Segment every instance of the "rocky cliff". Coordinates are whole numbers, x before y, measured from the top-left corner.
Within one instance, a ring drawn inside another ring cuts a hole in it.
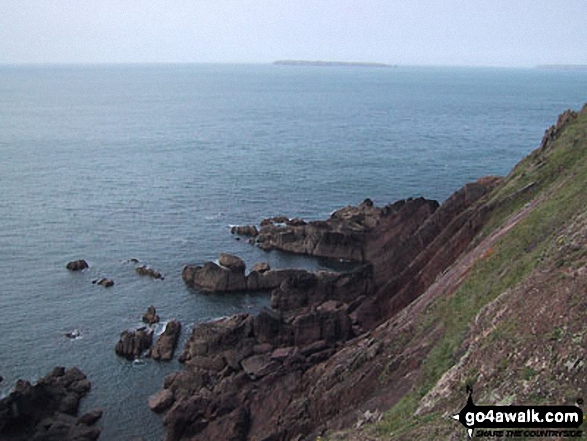
[[[447,416],[464,406],[464,384],[474,385],[478,403],[533,401],[570,404],[585,391],[581,378],[587,331],[584,324],[586,269],[587,109],[577,113],[567,111],[545,135],[542,145],[504,178],[483,178],[462,188],[440,206],[434,201],[413,198],[378,209],[368,200],[357,207],[346,207],[322,222],[264,222],[255,241],[263,248],[356,260],[366,263],[355,272],[339,276],[297,273],[281,281],[272,293],[272,308],[256,316],[243,314],[195,327],[182,356],[186,369],[167,377],[164,385],[165,405],[157,408],[165,413],[168,441],[188,439],[274,440],[313,439],[323,433],[334,439],[446,439],[463,436],[462,427]]]

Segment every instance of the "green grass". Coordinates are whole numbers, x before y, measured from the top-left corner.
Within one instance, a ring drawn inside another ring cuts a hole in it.
[[[475,264],[467,279],[452,296],[437,298],[420,319],[420,334],[436,326],[442,326],[444,334],[431,350],[422,365],[420,379],[416,387],[393,407],[378,426],[379,433],[388,438],[407,432],[413,427],[428,423],[420,417],[413,416],[422,397],[433,387],[443,374],[459,360],[462,344],[470,328],[470,324],[482,307],[510,288],[522,281],[537,267],[542,265],[550,258],[557,246],[557,234],[564,225],[587,207],[587,112],[583,112],[578,119],[566,127],[562,134],[546,152],[536,151],[524,160],[510,175],[502,186],[494,191],[489,202],[495,207],[480,236],[484,238],[503,225],[505,220],[538,195],[542,199],[532,212],[497,242],[491,255]],[[536,373],[529,369],[521,374],[526,379],[531,379]],[[519,191],[534,182],[534,187],[526,191]],[[430,422],[437,418],[432,414]],[[508,334],[508,328],[501,331]]]

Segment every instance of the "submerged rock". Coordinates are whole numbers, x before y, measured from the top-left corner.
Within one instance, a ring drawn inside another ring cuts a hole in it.
[[[92,281],[92,283],[107,288],[114,286],[114,282],[112,279],[106,278],[99,278],[101,279],[96,279]]]
[[[75,329],[71,331],[66,333],[65,334],[66,337],[72,339],[76,339],[81,337],[81,334],[79,330]]]

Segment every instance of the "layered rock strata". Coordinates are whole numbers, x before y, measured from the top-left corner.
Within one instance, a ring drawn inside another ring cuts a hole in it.
[[[254,271],[247,275],[242,265],[235,268],[209,263],[201,267],[185,267],[183,275],[186,283],[205,289],[223,291],[257,289],[262,286],[271,291],[271,307],[254,316],[243,314],[196,326],[180,359],[185,362],[185,369],[166,378],[160,397],[166,411],[167,441],[212,439],[222,433],[223,439],[246,440],[290,440],[320,433],[320,426],[325,419],[348,412],[365,393],[375,393],[368,362],[383,351],[382,343],[370,336],[376,326],[398,313],[407,303],[421,295],[467,246],[483,224],[491,207],[475,205],[497,184],[498,179],[485,179],[466,186],[442,204],[422,198],[403,200],[382,208],[375,207],[368,199],[357,207],[347,207],[336,212],[325,222],[308,222],[281,219],[264,221],[256,240],[260,247],[310,255],[367,262],[350,273],[309,272],[300,270],[278,270]],[[348,376],[345,372],[357,374],[365,389],[346,392],[337,386],[338,379]]]

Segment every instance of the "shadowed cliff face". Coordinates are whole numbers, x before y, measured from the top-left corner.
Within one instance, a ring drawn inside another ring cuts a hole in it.
[[[424,439],[424,432],[418,432],[421,415],[428,415],[441,437],[456,432],[438,417],[462,396],[452,395],[446,385],[456,388],[481,367],[466,350],[476,348],[479,359],[493,350],[478,335],[494,332],[487,315],[481,315],[480,309],[543,266],[547,271],[573,264],[573,278],[583,278],[585,238],[578,220],[572,229],[563,230],[564,220],[584,215],[585,195],[578,190],[587,176],[585,164],[586,111],[568,114],[546,133],[543,145],[504,179],[485,178],[462,188],[441,205],[422,199],[407,200],[379,209],[366,201],[358,207],[348,207],[333,214],[328,221],[314,225],[297,222],[283,227],[270,222],[260,229],[261,243],[296,253],[356,256],[369,263],[355,272],[341,275],[301,273],[283,281],[272,293],[272,308],[254,317],[244,314],[196,327],[184,351],[185,369],[167,378],[164,387],[170,397],[164,421],[168,429],[167,440],[194,439],[269,440],[314,439],[318,434],[355,425],[359,412],[393,409],[375,430],[346,431],[341,439],[397,438],[402,439]],[[573,245],[545,255],[553,235],[563,231]],[[539,300],[523,305],[545,329],[552,329],[552,320],[540,319]],[[521,301],[528,289],[537,289],[552,279],[536,277],[511,300]],[[515,317],[515,309],[506,296],[505,317]],[[498,366],[483,375],[499,375]],[[558,320],[563,327],[572,316]],[[569,295],[551,291],[551,295]],[[574,260],[566,259],[572,251]]]

